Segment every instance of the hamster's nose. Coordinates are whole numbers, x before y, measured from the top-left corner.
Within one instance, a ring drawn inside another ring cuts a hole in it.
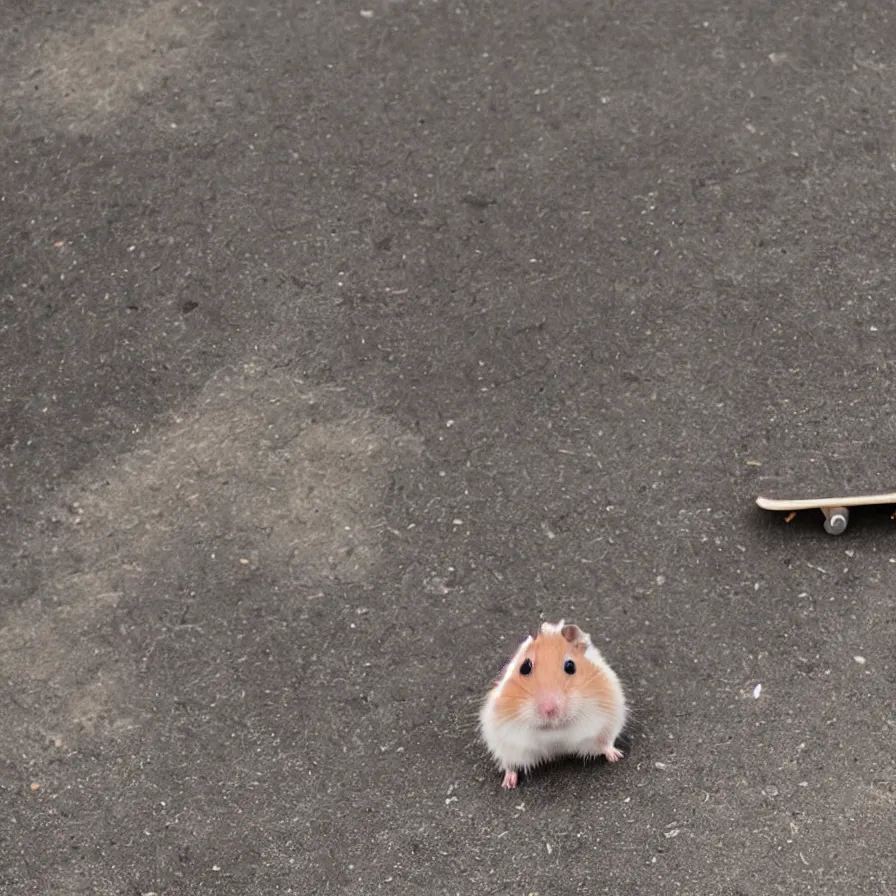
[[[560,698],[556,695],[548,694],[538,698],[536,706],[539,714],[544,718],[548,720],[554,720],[558,718],[562,715],[562,703]]]

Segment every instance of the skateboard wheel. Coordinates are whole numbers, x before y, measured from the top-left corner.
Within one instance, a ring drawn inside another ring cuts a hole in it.
[[[849,515],[849,510],[846,508],[833,508],[825,511],[826,518],[824,525],[825,530],[828,534],[835,535],[839,535],[846,531],[848,525]]]

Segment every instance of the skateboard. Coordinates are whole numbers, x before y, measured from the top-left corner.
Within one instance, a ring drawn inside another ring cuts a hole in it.
[[[848,527],[850,508],[859,506],[892,504],[896,505],[896,492],[881,493],[827,498],[813,498],[786,500],[759,496],[755,502],[762,508],[767,510],[789,512],[788,522],[797,511],[809,509],[817,509],[822,511],[825,517],[824,526],[825,531],[832,535],[842,534]]]

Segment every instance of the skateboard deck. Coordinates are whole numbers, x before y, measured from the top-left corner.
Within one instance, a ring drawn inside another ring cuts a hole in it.
[[[759,496],[756,501],[759,507],[768,510],[794,513],[801,510],[814,509],[822,510],[825,517],[824,528],[830,534],[841,534],[847,529],[849,518],[849,507],[890,504],[896,505],[896,492],[882,492],[870,494],[856,494],[838,497],[818,498],[782,499]]]

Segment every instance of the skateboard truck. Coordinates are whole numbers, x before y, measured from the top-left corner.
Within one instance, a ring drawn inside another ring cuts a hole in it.
[[[827,533],[831,535],[839,535],[846,531],[849,519],[849,509],[845,507],[822,507],[821,509],[825,516],[824,528]]]

